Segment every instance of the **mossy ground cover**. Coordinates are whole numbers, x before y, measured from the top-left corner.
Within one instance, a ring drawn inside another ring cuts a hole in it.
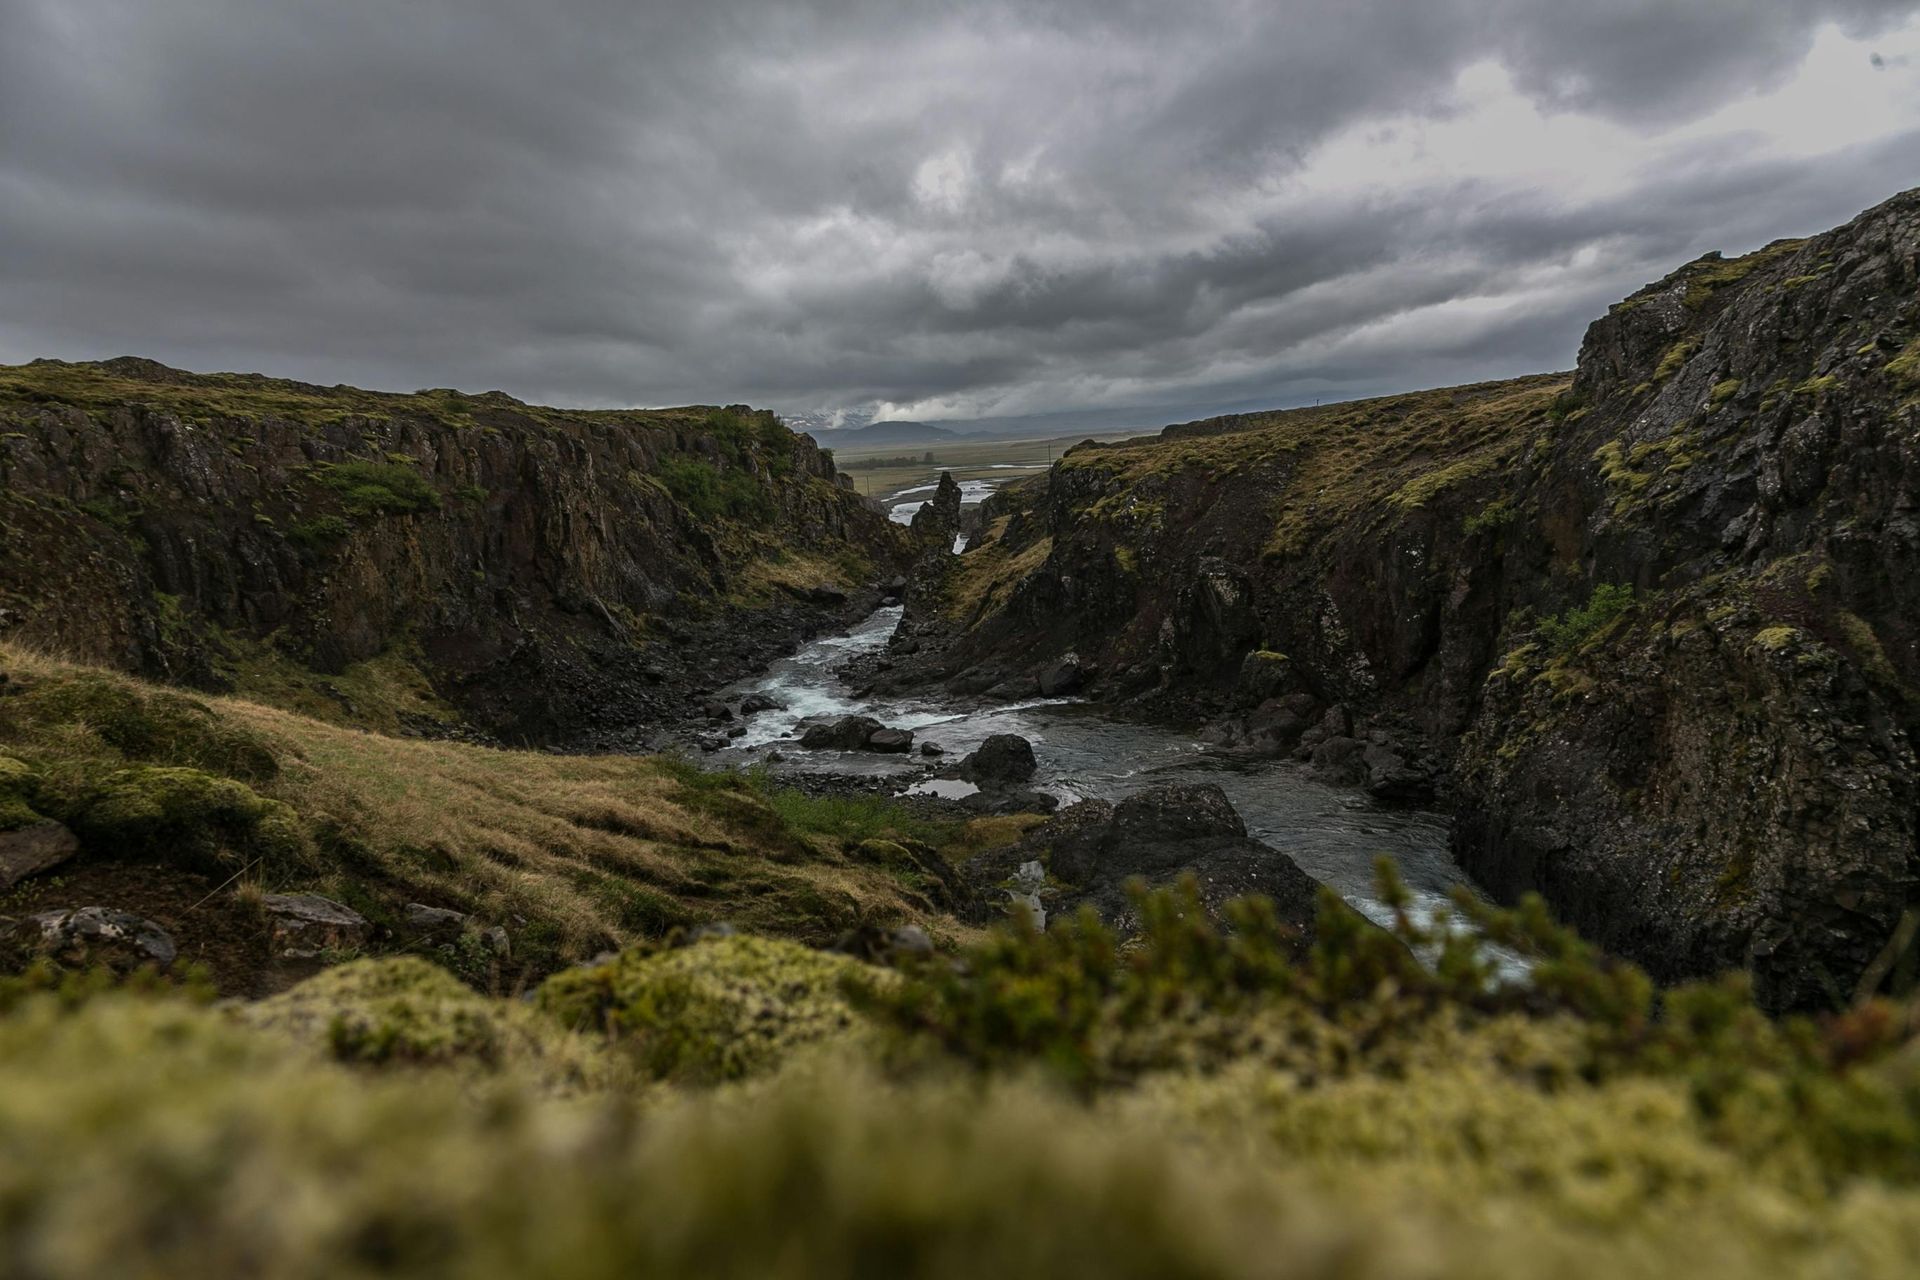
[[[1126,949],[1091,920],[993,936],[964,955],[897,972],[775,941],[735,937],[634,953],[550,980],[532,1003],[478,996],[417,960],[359,961],[255,1006],[221,1007],[186,993],[0,983],[0,1246],[16,1275],[522,1276],[1286,1276],[1397,1280],[1554,1275],[1905,1276],[1920,1238],[1920,1022],[1911,1008],[1873,1001],[1822,1023],[1765,1019],[1735,981],[1657,993],[1641,974],[1597,956],[1531,906],[1514,914],[1471,909],[1481,928],[1537,957],[1529,977],[1504,980],[1453,927],[1398,922],[1398,938],[1330,916],[1312,955],[1294,962],[1259,903],[1235,908],[1233,931],[1214,930],[1179,892],[1141,901],[1146,936]]]

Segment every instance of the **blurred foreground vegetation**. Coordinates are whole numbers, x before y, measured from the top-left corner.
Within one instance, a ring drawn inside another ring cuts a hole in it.
[[[1465,929],[1404,918],[1391,935],[1328,903],[1315,951],[1296,964],[1262,903],[1240,903],[1223,931],[1178,892],[1142,901],[1145,937],[1125,946],[1091,919],[1065,921],[1045,935],[1012,931],[892,970],[778,940],[733,935],[650,946],[555,975],[523,1001],[482,996],[415,956],[355,961],[257,1004],[217,1005],[191,987],[31,973],[0,990],[0,1268],[15,1276],[1341,1276],[1909,1275],[1920,1244],[1920,1064],[1912,1009],[1874,1002],[1825,1021],[1773,1022],[1754,1011],[1737,981],[1657,994],[1641,973],[1595,955],[1532,906],[1512,914],[1471,907],[1475,929],[1536,957],[1527,978],[1503,979]]]

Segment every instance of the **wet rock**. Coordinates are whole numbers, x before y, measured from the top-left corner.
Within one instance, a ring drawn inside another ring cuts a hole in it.
[[[890,754],[902,754],[910,752],[915,736],[913,731],[891,728],[882,728],[871,733],[864,744],[866,750]]]
[[[1285,655],[1267,650],[1256,650],[1247,654],[1243,660],[1235,683],[1234,702],[1243,707],[1257,706],[1283,693],[1294,677],[1292,663]]]
[[[1361,754],[1361,760],[1366,774],[1364,786],[1368,793],[1381,799],[1409,802],[1425,802],[1433,799],[1434,789],[1431,771],[1411,761],[1389,745],[1375,743],[1367,746]]]
[[[841,717],[827,724],[818,724],[808,727],[800,737],[800,746],[816,750],[858,750],[864,748],[869,738],[884,727],[878,720],[868,716],[851,715]]]
[[[960,799],[958,803],[971,812],[989,815],[1002,815],[1028,813],[1053,813],[1059,806],[1059,800],[1050,794],[1025,788],[984,789]]]
[[[733,725],[726,730],[726,737],[729,739],[737,739],[745,736],[747,729],[744,725]]]
[[[707,702],[703,707],[703,716],[710,721],[728,721],[733,719],[733,712],[724,702]]]
[[[1041,668],[1036,677],[1039,692],[1046,697],[1064,696],[1077,692],[1085,686],[1088,678],[1088,671],[1075,654],[1069,654],[1064,657]]]
[[[944,748],[932,741],[925,741],[920,744],[919,752],[923,756],[932,758],[943,756],[945,752]]]
[[[741,715],[752,715],[774,710],[785,710],[787,705],[764,693],[753,693],[743,699],[740,705]]]
[[[1335,785],[1357,785],[1365,779],[1367,771],[1363,756],[1365,746],[1357,739],[1346,736],[1330,736],[1313,747],[1311,757],[1314,775],[1322,781]]]
[[[984,787],[1004,787],[1026,782],[1032,778],[1037,769],[1037,762],[1030,741],[1019,735],[997,734],[989,737],[976,750],[961,761],[959,769],[962,776]]]
[[[362,945],[370,934],[370,925],[366,919],[344,905],[316,894],[267,894],[261,901],[269,919],[272,945],[275,955],[291,959],[311,959],[329,951],[347,951]]]
[[[1302,948],[1312,938],[1319,886],[1283,853],[1248,836],[1244,824],[1221,789],[1212,785],[1181,785],[1148,789],[1115,804],[1096,800],[1072,805],[1029,833],[1014,847],[985,854],[967,867],[990,905],[993,884],[1039,895],[1055,913],[1089,905],[1124,934],[1139,926],[1124,885],[1135,876],[1162,887],[1191,872],[1200,884],[1203,905],[1212,913],[1233,897],[1260,894],[1273,900],[1282,920],[1300,935]],[[1035,888],[1014,888],[1018,876],[1031,883],[1035,866],[1046,872]]]
[[[79,842],[71,830],[57,821],[43,821],[0,833],[0,890],[10,889],[22,879],[62,864],[78,852]]]
[[[152,921],[133,914],[97,906],[51,910],[30,915],[13,927],[14,939],[41,953],[73,967],[103,965],[123,971],[151,964],[166,969],[178,956],[174,941],[166,931]]]

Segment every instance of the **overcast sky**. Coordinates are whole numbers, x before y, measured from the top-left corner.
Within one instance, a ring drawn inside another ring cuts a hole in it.
[[[1267,0],[753,3],[618,0],[0,0],[0,361],[140,354],[190,368],[244,370],[398,390],[447,385],[578,406],[746,401],[779,409],[955,420],[1079,411],[1129,425],[1570,366],[1584,325],[1615,299],[1696,254],[1824,229],[1920,180],[1920,0]]]

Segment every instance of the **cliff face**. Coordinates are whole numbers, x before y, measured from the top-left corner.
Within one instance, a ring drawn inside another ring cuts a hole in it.
[[[194,376],[135,359],[87,365],[46,362],[0,370],[0,635],[202,688],[239,688],[316,711],[391,728],[468,722],[514,740],[611,742],[632,738],[683,700],[837,618],[873,576],[904,564],[905,538],[838,479],[829,457],[767,415],[739,409],[595,413],[536,409],[501,394],[392,396],[230,375]]]
[[[1589,330],[1577,373],[1174,427],[1152,442],[1075,448],[1043,482],[1010,493],[985,511],[988,535],[951,570],[941,607],[917,612],[908,629],[954,639],[923,667],[964,688],[1013,690],[1068,656],[1091,675],[1095,694],[1190,719],[1218,718],[1208,734],[1227,746],[1302,757],[1389,794],[1418,792],[1431,777],[1454,802],[1461,862],[1500,897],[1538,888],[1583,932],[1671,977],[1749,965],[1765,1001],[1777,1007],[1825,1004],[1851,992],[1920,894],[1920,788],[1912,748],[1920,674],[1920,275],[1920,193],[1907,193],[1828,234],[1732,260],[1707,257],[1632,296]]]

